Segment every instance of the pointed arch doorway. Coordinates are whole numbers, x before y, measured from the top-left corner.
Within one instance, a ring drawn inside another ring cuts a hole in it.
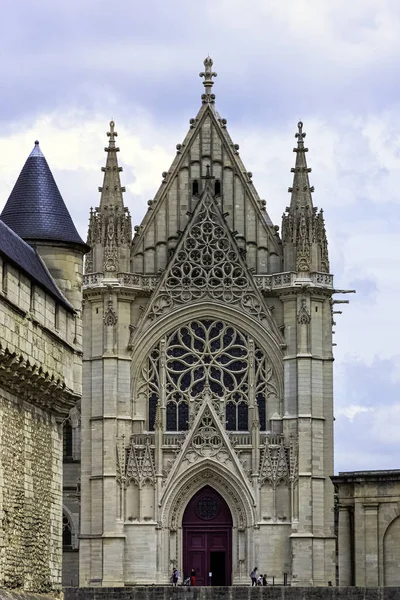
[[[182,519],[183,537],[183,572],[185,577],[189,576],[193,567],[196,571],[196,584],[200,586],[209,585],[218,586],[231,585],[232,579],[232,517],[229,507],[220,494],[210,486],[205,486],[193,496],[186,508]]]

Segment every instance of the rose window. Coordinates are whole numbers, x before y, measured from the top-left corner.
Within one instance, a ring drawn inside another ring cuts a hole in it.
[[[202,397],[205,390],[209,390],[213,398],[222,401],[225,408],[226,429],[232,431],[248,431],[248,409],[251,402],[250,393],[254,394],[254,402],[258,407],[261,430],[266,430],[266,406],[268,362],[263,351],[255,345],[251,338],[234,327],[219,320],[194,320],[183,326],[163,340],[151,352],[145,369],[147,375],[148,421],[149,430],[154,430],[157,402],[166,407],[166,431],[188,430],[191,406],[196,404],[190,401]],[[251,380],[254,384],[251,390]]]

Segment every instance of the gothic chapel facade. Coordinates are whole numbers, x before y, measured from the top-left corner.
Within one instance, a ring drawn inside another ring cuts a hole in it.
[[[283,216],[281,238],[266,211],[266,202],[260,199],[227,129],[214,104],[212,59],[205,59],[204,90],[201,107],[175,157],[132,240],[130,213],[124,205],[117,158],[116,133],[111,121],[100,204],[90,216],[84,287],[84,353],[82,410],[80,586],[167,583],[174,566],[186,577],[194,566],[198,585],[247,585],[254,564],[281,583],[286,576],[292,585],[325,585],[336,576],[332,476],[333,472],[332,299],[334,277],[330,274],[323,214],[313,206],[302,123],[298,127],[290,205]]]

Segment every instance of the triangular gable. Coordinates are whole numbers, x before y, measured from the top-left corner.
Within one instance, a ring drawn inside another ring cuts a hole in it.
[[[148,439],[145,445],[140,446],[132,442],[128,452],[125,475],[127,486],[132,480],[139,488],[147,482],[153,484],[155,474],[154,455],[154,451],[150,446]]]
[[[201,399],[197,398],[197,404],[193,424],[183,444],[179,455],[173,465],[164,486],[164,495],[170,484],[182,470],[199,461],[206,460],[213,460],[237,472],[245,482],[246,475],[242,465],[230,442],[229,437],[222,423],[224,407],[217,406],[222,404],[219,398],[213,398],[210,392],[207,388]]]
[[[192,184],[197,181],[200,195],[203,190],[202,178],[206,173],[206,167],[210,164],[211,174],[220,185],[221,206],[222,212],[227,213],[227,222],[231,230],[236,230],[244,246],[251,248],[251,255],[248,256],[249,266],[257,269],[258,265],[266,262],[265,258],[266,252],[281,256],[281,246],[273,224],[265,209],[265,201],[261,200],[252,182],[252,174],[247,171],[239,156],[238,145],[233,143],[226,129],[226,120],[220,118],[213,105],[205,104],[200,110],[196,118],[191,120],[191,127],[183,143],[177,145],[177,154],[168,172],[163,173],[163,181],[154,199],[149,202],[149,209],[140,226],[136,228],[136,232],[133,242],[133,271],[138,272],[157,273],[160,268],[165,268],[171,251],[176,245],[179,234],[185,227],[188,220],[187,212],[192,213],[198,198]]]
[[[211,180],[207,180],[207,187],[194,212],[179,242],[167,268],[163,274],[138,326],[137,335],[153,321],[176,307],[200,301],[209,301],[235,307],[261,322],[274,333],[278,343],[284,343],[281,334],[260,292],[256,286],[232,234],[209,188]]]

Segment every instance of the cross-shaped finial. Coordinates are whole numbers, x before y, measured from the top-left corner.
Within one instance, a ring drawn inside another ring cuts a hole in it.
[[[211,94],[212,87],[214,83],[212,78],[217,76],[217,73],[212,71],[213,61],[209,55],[204,61],[205,70],[199,74],[201,78],[204,77],[203,86],[204,84],[206,94]]]
[[[113,142],[115,142],[115,136],[116,138],[118,134],[117,133],[114,129],[115,125],[115,123],[112,119],[110,122],[110,130],[111,131],[107,132],[107,136],[111,139],[108,141]]]
[[[211,175],[210,170],[210,164],[206,165],[206,175],[201,177],[203,179],[208,180],[215,179],[215,177]]]
[[[303,123],[304,122],[300,121],[298,123],[298,133],[295,134],[295,137],[298,138],[298,143],[301,143],[306,136],[306,133],[303,133],[302,128],[303,130]]]

